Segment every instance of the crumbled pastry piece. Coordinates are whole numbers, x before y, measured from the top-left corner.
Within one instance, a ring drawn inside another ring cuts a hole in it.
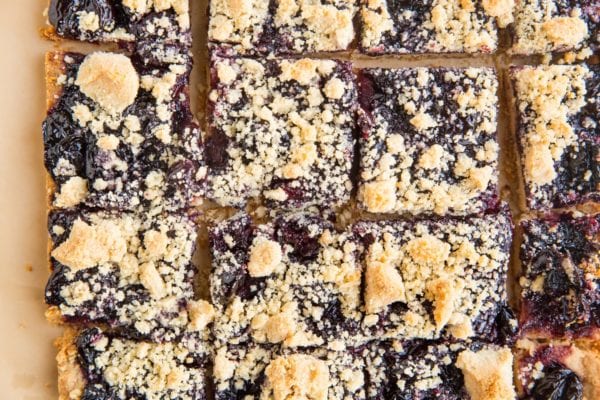
[[[191,64],[191,32],[188,0],[123,0],[107,0],[90,2],[67,0],[52,0],[48,9],[49,33],[62,38],[95,42],[112,42],[127,43],[132,51],[137,55],[143,64],[151,66],[161,66],[173,63]]]
[[[71,322],[89,321],[106,324],[135,333],[136,337],[151,338],[155,340],[171,340],[189,331],[198,331],[211,322],[210,305],[194,302],[194,277],[196,270],[191,260],[195,245],[196,229],[191,219],[182,215],[160,215],[72,210],[50,212],[49,225],[53,248],[51,255],[52,274],[46,286],[46,302],[58,310],[62,319]]]
[[[358,198],[359,205],[367,211],[375,213],[396,213],[454,215],[468,215],[498,208],[498,145],[496,134],[498,100],[496,94],[498,83],[494,71],[487,68],[454,69],[440,68],[413,68],[409,69],[363,69],[358,80],[361,103],[360,117],[362,131],[360,151],[360,168]]]
[[[315,1],[309,0],[281,0],[271,6],[267,0],[210,0],[208,33],[209,41],[217,44],[222,48],[231,47],[237,54],[265,54],[272,53],[283,55],[346,50],[354,38],[353,18],[355,11],[355,2],[351,0]]]
[[[366,399],[364,366],[362,357],[348,352],[329,350],[323,347],[289,351],[271,346],[265,347],[251,343],[247,343],[240,346],[228,344],[218,344],[215,353],[215,399],[220,400],[235,398],[260,398],[278,400],[301,399],[324,400]]]
[[[551,214],[538,219],[523,220],[522,225],[524,236],[520,256],[524,276],[520,277],[521,293],[521,329],[529,338],[598,338],[600,325],[600,303],[599,299],[600,269],[600,232],[600,215],[575,217],[568,214]]]
[[[598,145],[594,139],[600,132],[600,125],[595,118],[600,111],[599,90],[600,69],[596,66],[555,66],[515,67],[511,70],[517,105],[517,129],[521,153],[521,162],[525,184],[527,205],[533,209],[556,208],[598,200]]]
[[[457,219],[413,221],[359,222],[350,227],[354,235],[358,254],[365,254],[365,312],[362,322],[363,333],[366,338],[415,339],[436,339],[442,337],[461,339],[471,338],[502,344],[510,343],[517,330],[516,322],[508,305],[505,284],[508,265],[512,228],[509,215],[505,211],[498,214]],[[388,279],[381,279],[375,293],[371,288],[373,279],[383,277]],[[373,267],[379,275],[373,278]],[[379,271],[385,267],[385,275]]]
[[[513,356],[510,349],[504,348],[499,350],[491,349],[487,349],[476,351],[466,350],[460,353],[456,361],[456,366],[461,369],[465,380],[465,386],[472,400],[512,400],[517,396],[513,384]]]
[[[78,70],[77,78],[75,83],[83,93],[97,103],[105,110],[112,114],[120,113],[127,107],[133,103],[137,95],[139,86],[139,77],[130,59],[124,55],[112,53],[96,52],[85,57]]]
[[[434,0],[415,2],[395,2],[384,0],[362,0],[359,14],[361,23],[360,44],[361,51],[372,54],[433,53],[490,53],[496,50],[498,41],[497,26],[504,27],[512,21],[513,0],[486,0],[482,1],[462,0]]]
[[[487,344],[480,342],[456,342],[440,340],[434,341],[373,342],[368,348],[366,355],[367,373],[370,379],[368,388],[369,398],[377,400],[411,398],[420,399],[439,398],[458,399],[469,398],[475,400],[514,400],[516,395],[512,380],[512,363],[513,359],[510,348]]]
[[[517,342],[516,352],[516,382],[520,398],[534,397],[541,398],[548,398],[552,396],[567,397],[588,400],[597,398],[600,394],[600,361],[600,349],[595,342],[591,341],[568,342],[564,341],[555,341],[547,343],[540,343],[525,339]]]
[[[349,63],[329,60],[302,59],[294,60],[257,60],[246,58],[224,58],[212,55],[212,89],[209,95],[209,130],[206,142],[206,159],[208,166],[208,197],[221,205],[241,207],[251,198],[264,197],[268,204],[285,208],[315,205],[331,207],[349,200],[352,187],[350,177],[354,148],[353,135],[356,123],[357,98],[353,74]]]
[[[191,114],[187,92],[189,68],[183,65],[172,65],[165,69],[153,69],[148,71],[124,55],[108,53],[93,53],[87,56],[71,53],[54,53],[49,56],[64,68],[64,80],[54,104],[48,111],[43,127],[46,167],[56,186],[53,203],[56,208],[70,208],[80,205],[100,209],[136,210],[141,209],[176,210],[195,204],[204,192],[206,169],[204,165],[201,133]]]
[[[179,398],[194,400],[207,400],[206,388],[207,384],[208,342],[196,336],[186,337],[180,342],[153,343],[128,339],[95,328],[80,331],[64,349],[71,349],[80,356],[67,367],[81,369],[82,376],[80,393],[71,392],[64,398],[75,399],[84,398],[125,400],[133,397],[150,399]]]
[[[516,54],[541,54],[549,52],[577,50],[590,47],[593,52],[600,46],[600,21],[597,16],[598,12],[598,4],[589,1],[569,0],[522,0],[517,2],[514,13],[515,19],[513,34],[513,46],[511,51]]]
[[[325,345],[336,340],[354,340],[360,324],[359,301],[361,278],[360,268],[353,260],[353,242],[335,233],[330,223],[310,214],[293,214],[276,218],[272,223],[255,226],[247,215],[241,213],[218,225],[211,231],[212,272],[211,277],[211,296],[217,309],[214,327],[215,335],[222,340],[233,344],[251,341],[261,344],[280,344],[286,348]],[[269,266],[268,273],[256,273],[255,267]]]

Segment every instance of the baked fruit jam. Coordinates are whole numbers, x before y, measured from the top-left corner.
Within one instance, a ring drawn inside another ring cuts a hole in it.
[[[51,27],[50,34],[63,38],[76,40],[96,42],[118,42],[120,46],[131,52],[142,64],[152,66],[171,64],[191,64],[191,44],[192,40],[190,26],[189,1],[183,0],[168,1],[106,0],[50,0],[48,11],[48,22]]]
[[[209,42],[234,53],[245,55],[269,54],[286,55],[347,50],[354,38],[353,19],[356,7],[355,0],[320,0],[307,2],[303,1],[291,1],[247,0],[243,1],[229,0],[209,0],[209,17],[208,36]]]
[[[588,66],[587,65],[565,66],[560,65],[529,67],[515,67],[510,70],[517,104],[517,131],[521,156],[521,162],[525,183],[527,206],[533,209],[558,208],[590,202],[598,202],[600,198],[599,188],[600,180],[599,148],[600,128],[598,117],[600,110],[600,66]]]
[[[102,209],[132,210],[142,208],[180,209],[188,207],[203,194],[205,173],[200,129],[194,121],[189,107],[188,80],[189,68],[184,65],[172,65],[163,69],[147,68],[122,55],[97,52],[87,56],[71,53],[51,53],[48,63],[62,70],[55,81],[57,94],[43,124],[46,168],[56,186],[52,198],[52,207],[69,208],[81,205]]]
[[[195,224],[185,215],[153,215],[126,213],[96,212],[77,210],[56,210],[49,214],[49,231],[52,242],[51,260],[52,274],[46,286],[46,301],[50,306],[50,315],[69,322],[86,323],[103,323],[119,329],[122,333],[134,338],[149,338],[160,341],[176,339],[185,331],[197,305],[194,299],[193,283],[196,269],[191,260],[197,234]]]
[[[517,389],[521,398],[530,399],[562,399],[575,400],[594,399],[600,397],[600,384],[597,379],[600,366],[600,350],[595,343],[587,342],[568,343],[564,342],[538,343],[521,339],[517,344],[515,364]]]
[[[261,197],[273,208],[293,208],[316,205],[326,208],[338,205],[349,200],[352,187],[350,176],[353,158],[357,103],[356,89],[350,63],[330,60],[303,59],[295,60],[257,60],[246,58],[224,58],[213,54],[211,65],[211,89],[208,99],[208,133],[205,156],[209,171],[207,196],[221,205],[241,207],[251,198]]]
[[[480,342],[424,341],[385,341],[372,343],[366,353],[368,388],[368,399],[373,400],[406,399],[432,399],[449,400],[472,399],[516,399],[516,394],[513,385],[513,357],[510,348],[486,344]]]
[[[517,331],[516,320],[507,304],[505,284],[511,233],[511,223],[507,213],[464,219],[410,222],[359,222],[344,232],[337,232],[328,221],[304,214],[276,218],[271,224],[254,225],[246,214],[240,214],[216,226],[211,232],[211,245],[213,269],[211,277],[211,295],[219,311],[214,326],[215,336],[235,344],[250,342],[288,347],[322,346],[327,344],[360,345],[371,340],[394,338],[405,340],[418,338],[433,339],[444,337],[459,339],[479,338],[484,341],[501,344],[511,343]]]
[[[217,344],[214,364],[215,386],[215,400],[255,399],[272,399],[287,398],[336,400],[355,399],[362,400],[366,399],[366,380],[364,374],[364,359],[357,349],[348,349],[341,351],[329,350],[325,347],[297,349],[285,349],[248,344],[243,346]]]
[[[445,53],[491,53],[496,51],[498,44],[497,26],[504,27],[513,20],[511,1],[467,1],[445,0],[440,1],[428,0],[420,1],[400,0],[396,1],[374,0],[360,0],[359,20],[361,25],[359,44],[362,51],[371,55],[384,54]]]
[[[72,364],[74,374],[78,367],[81,372],[76,374],[82,376],[76,381],[81,400],[172,399],[207,400],[207,372],[209,351],[205,339],[191,334],[178,343],[155,343],[131,340],[97,328],[82,330],[71,337],[62,337],[63,347],[59,349],[58,363]],[[76,352],[76,357],[71,356]]]
[[[541,54],[554,51],[562,52],[567,51],[579,51],[576,58],[586,58],[600,47],[600,2],[596,0],[522,0],[515,2],[515,22],[511,29],[513,42],[512,52],[519,54]]]
[[[394,213],[456,215],[467,215],[497,209],[499,204],[498,186],[497,93],[498,83],[494,69],[484,68],[454,69],[450,68],[423,68],[389,69],[361,69],[358,82],[360,106],[360,164],[358,198],[359,204],[364,210],[375,213]]]
[[[568,214],[559,214],[523,221],[524,240],[521,249],[521,260],[523,272],[520,282],[522,289],[521,314],[520,319],[522,331],[530,338],[561,338],[600,337],[597,332],[600,325],[600,298],[598,272],[600,244],[600,216],[574,217]]]

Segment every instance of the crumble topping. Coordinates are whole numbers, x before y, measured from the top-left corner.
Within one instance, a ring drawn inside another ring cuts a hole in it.
[[[587,145],[588,135],[594,136],[598,125],[592,121],[597,101],[597,93],[589,92],[589,88],[593,89],[598,73],[584,65],[570,66],[555,66],[524,67],[512,69],[512,75],[514,80],[518,111],[518,129],[522,154],[522,162],[527,194],[528,205],[533,208],[546,207],[556,205],[558,201],[572,202],[578,200],[567,192],[574,191],[584,194],[597,192],[594,182],[590,182],[587,189],[581,188],[581,181],[589,180],[595,167],[595,150]],[[589,151],[591,172],[586,167],[570,161],[573,157],[586,158]],[[566,174],[572,174],[572,183],[567,180]],[[560,201],[559,197],[573,197]],[[565,187],[557,187],[561,183]],[[583,167],[582,171],[577,170]]]
[[[210,2],[209,40],[232,45],[241,54],[263,53],[296,54],[311,52],[345,50],[354,38],[353,16],[355,11],[354,2],[346,0],[337,0],[324,2],[309,0],[284,0],[276,2],[271,10],[267,1],[259,0],[250,1],[214,0]]]
[[[515,9],[514,42],[512,51],[517,54],[537,54],[555,51],[575,50],[590,45],[594,48],[598,45],[598,22],[595,13],[595,7],[591,5],[585,5],[580,2],[572,2],[564,0],[557,1],[543,0],[539,1],[525,0],[519,2]]]
[[[475,352],[468,350],[461,352],[458,356],[456,364],[462,371],[465,379],[465,385],[469,394],[473,400],[511,400],[517,397],[513,384],[513,356],[509,348],[498,350],[485,349]]]
[[[294,354],[294,355],[279,357],[271,361],[264,371],[267,379],[266,387],[262,394],[264,396],[268,396],[272,395],[274,400],[283,400],[295,398],[308,398],[316,400],[328,400],[329,374],[327,364],[323,361],[311,356]]]
[[[154,343],[130,340],[111,335],[94,328],[81,332],[77,338],[77,346],[79,354],[85,354],[85,357],[79,357],[80,366],[86,373],[86,395],[100,395],[95,390],[101,390],[104,385],[110,388],[111,395],[118,399],[125,399],[134,396],[142,396],[147,399],[157,400],[165,398],[178,398],[201,399],[205,398],[206,375],[204,370],[197,360],[207,357],[206,343],[197,338],[190,337],[179,343]]]
[[[496,138],[497,102],[496,94],[498,83],[493,70],[484,68],[454,69],[441,69],[416,68],[395,70],[379,69],[364,69],[362,73],[359,89],[367,99],[362,105],[361,114],[363,135],[361,140],[359,202],[367,211],[379,213],[396,212],[450,214],[466,215],[494,207],[497,202],[497,174],[498,146]]]
[[[248,264],[248,270],[251,277],[263,277],[272,274],[278,266],[280,266],[282,259],[282,251],[280,245],[274,241],[266,239],[257,239],[250,250],[250,258]]]
[[[210,134],[206,143],[209,168],[209,197],[223,205],[241,206],[250,198],[263,196],[271,202],[299,206],[317,204],[337,205],[349,198],[351,188],[350,173],[353,151],[353,133],[355,126],[356,93],[349,64],[335,61],[306,59],[257,61],[243,58],[227,59],[214,57],[212,90],[209,96],[210,118]]]
[[[77,176],[69,178],[61,187],[59,192],[56,196],[53,204],[57,207],[66,208],[73,207],[83,202],[87,196],[88,192],[87,180]]]
[[[471,53],[483,52],[488,53],[495,51],[497,47],[497,26],[504,27],[512,21],[513,0],[488,0],[480,3],[470,0],[437,0],[415,4],[398,4],[381,0],[362,0],[360,13],[362,30],[360,44],[362,49],[368,53]]]
[[[493,320],[506,302],[505,280],[511,231],[510,222],[505,214],[462,220],[407,222],[360,222],[351,228],[358,236],[358,243],[367,242],[357,247],[360,254],[366,250],[366,278],[364,328],[366,337],[391,338],[437,338],[441,336],[453,336],[458,338],[494,336],[495,327],[481,322]],[[373,280],[381,277],[385,273],[386,280],[381,279],[376,296],[371,288]],[[380,274],[372,278],[373,272]]]
[[[75,82],[83,93],[99,104],[103,108],[107,111],[112,114],[120,113],[128,106],[133,103],[138,93],[139,81],[138,75],[129,58],[123,55],[111,53],[96,52],[86,57],[79,68],[77,78]]]
[[[76,213],[55,211],[49,218],[54,248],[51,253],[53,273],[46,287],[46,300],[48,304],[58,307],[63,318],[76,321],[82,319],[133,329],[142,337],[171,338],[185,331],[190,319],[190,329],[197,330],[203,323],[199,311],[211,314],[202,304],[194,304],[187,311],[184,305],[194,299],[193,276],[195,272],[191,259],[195,243],[196,233],[192,222],[187,217],[172,215],[150,215],[122,214],[117,216],[108,212],[80,212]]]

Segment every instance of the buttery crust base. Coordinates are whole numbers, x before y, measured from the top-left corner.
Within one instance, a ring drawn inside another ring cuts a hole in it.
[[[78,330],[71,328],[67,328],[62,336],[55,340],[54,344],[58,351],[56,358],[58,373],[58,386],[59,400],[76,400],[80,399],[85,387],[85,379],[77,361],[77,356],[76,339],[78,334]]]

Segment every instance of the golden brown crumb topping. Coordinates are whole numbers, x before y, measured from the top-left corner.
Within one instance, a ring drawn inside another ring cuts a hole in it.
[[[498,350],[486,349],[475,352],[467,350],[459,354],[456,364],[457,367],[461,369],[465,379],[465,385],[469,394],[473,400],[511,400],[516,398],[516,393],[513,384],[513,356],[509,348]]]

